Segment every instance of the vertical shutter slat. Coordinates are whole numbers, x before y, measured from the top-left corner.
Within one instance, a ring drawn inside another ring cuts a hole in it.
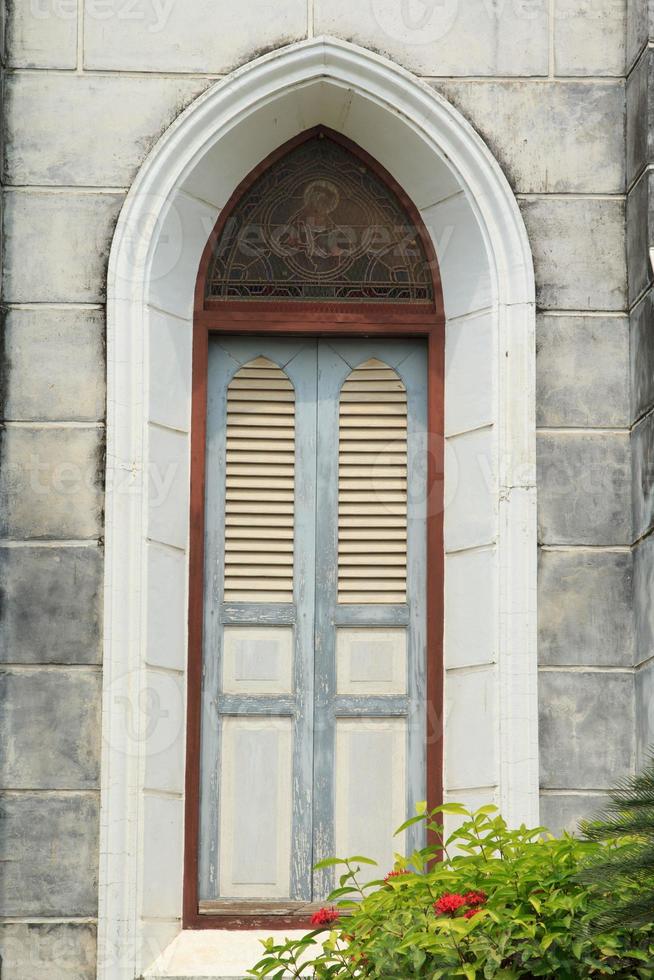
[[[293,598],[293,551],[295,451],[295,394],[291,382],[282,370],[266,357],[258,357],[242,367],[233,378],[227,389],[227,422],[226,495],[224,596],[226,601],[255,602],[291,602]]]
[[[406,601],[407,431],[407,403],[405,386],[395,371],[377,359],[371,359],[353,371],[342,385],[339,409],[339,472],[338,603],[397,603]]]

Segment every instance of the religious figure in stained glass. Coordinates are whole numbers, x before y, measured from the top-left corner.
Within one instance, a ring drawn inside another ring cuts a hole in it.
[[[432,270],[418,232],[398,197],[364,162],[340,144],[320,134],[310,138],[276,162],[253,182],[227,220],[216,242],[207,279],[207,299],[375,302],[397,302],[427,304],[433,302]]]

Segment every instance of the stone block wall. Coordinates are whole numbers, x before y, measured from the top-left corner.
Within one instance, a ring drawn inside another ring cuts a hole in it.
[[[628,286],[630,318],[630,363],[633,479],[635,648],[634,655],[636,699],[637,761],[640,766],[654,746],[654,601],[654,391],[654,14],[654,8],[644,0],[630,0],[630,25],[627,55],[627,240]]]
[[[7,0],[4,302],[7,313],[2,369],[3,417],[0,451],[0,663],[1,687],[0,840],[9,868],[0,885],[0,948],[11,980],[94,978],[100,735],[104,413],[104,310],[106,263],[115,222],[127,190],[150,147],[185,106],[217,78],[264,51],[316,33],[329,33],[380,51],[422,77],[459,108],[489,144],[519,199],[533,248],[538,292],[538,393],[540,527],[539,624],[543,820],[557,830],[593,810],[611,785],[634,765],[635,704],[642,744],[654,676],[648,664],[654,640],[654,621],[646,595],[654,579],[654,552],[651,545],[652,493],[644,456],[654,437],[646,415],[654,400],[652,318],[651,267],[642,261],[642,223],[630,219],[629,295],[625,262],[625,211],[638,214],[649,197],[650,140],[638,124],[652,87],[643,27],[645,12],[632,9],[628,30],[626,0],[446,0],[438,22],[402,21],[395,0],[282,0],[245,0]],[[624,157],[625,98],[630,141]]]

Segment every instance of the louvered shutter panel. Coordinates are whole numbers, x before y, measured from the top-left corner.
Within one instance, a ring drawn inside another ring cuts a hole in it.
[[[406,601],[407,501],[407,400],[405,387],[395,371],[374,357],[355,369],[342,385],[339,410],[338,603],[402,603]]]
[[[293,584],[295,413],[295,396],[293,386],[284,372],[268,358],[260,356],[244,365],[231,380],[227,392],[226,515],[225,522],[225,601],[250,602],[293,602]]]

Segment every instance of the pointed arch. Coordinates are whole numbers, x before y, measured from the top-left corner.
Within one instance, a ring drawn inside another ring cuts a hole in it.
[[[472,575],[487,583],[488,602],[483,611],[488,651],[482,666],[473,666],[468,687],[458,666],[446,681],[446,720],[453,757],[467,759],[466,779],[448,783],[450,794],[475,802],[474,787],[498,801],[509,824],[538,822],[538,763],[536,677],[535,305],[532,257],[518,205],[494,157],[466,120],[428,85],[381,56],[333,38],[318,37],[267,54],[216,83],[175,120],[151,152],[128,193],[112,242],[107,281],[108,390],[105,600],[98,980],[132,980],[156,961],[165,972],[171,942],[180,957],[193,946],[193,933],[180,934],[184,786],[179,784],[187,668],[184,640],[188,580],[187,523],[190,390],[203,388],[202,377],[190,375],[191,330],[198,265],[210,231],[239,181],[270,151],[311,125],[327,125],[362,144],[410,194],[427,226],[440,261],[444,306],[453,343],[466,347],[469,326],[484,351],[482,375],[469,372],[471,384],[483,380],[488,413],[471,428],[461,373],[446,375],[446,544],[446,663],[478,646],[466,632],[465,592],[458,587]],[[466,740],[470,728],[456,711],[481,692],[488,696],[475,722],[489,730],[472,754]],[[257,934],[223,937],[213,956],[220,976],[224,943],[240,951],[243,970],[257,957]],[[140,706],[149,687],[161,694],[167,735],[157,726],[154,739]],[[158,414],[148,393],[165,384],[166,415]],[[489,462],[476,482],[470,467],[483,449]],[[483,529],[491,542],[461,557]],[[163,498],[153,492],[152,473],[167,480]],[[139,730],[124,725],[125,705],[130,705]],[[165,595],[156,612],[152,600]],[[465,490],[454,499],[457,483]]]
[[[428,323],[443,319],[443,300],[437,256],[422,216],[403,188],[381,164],[350,139],[322,124],[300,133],[272,151],[241,181],[220,213],[201,257],[195,295],[195,312],[260,313],[265,317],[284,312],[294,318],[299,310],[321,319],[330,312],[350,313],[363,320],[369,316]]]

